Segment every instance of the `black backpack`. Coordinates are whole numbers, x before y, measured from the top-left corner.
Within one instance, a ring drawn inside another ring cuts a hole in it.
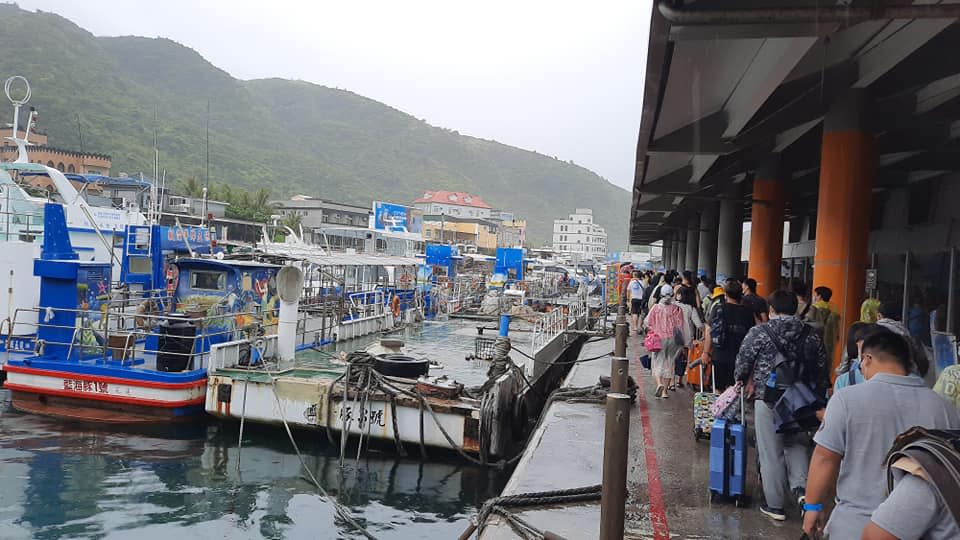
[[[803,354],[803,347],[811,332],[811,328],[805,324],[799,338],[796,354],[789,354],[780,347],[780,339],[773,331],[769,324],[764,324],[760,326],[767,335],[778,352],[771,371],[775,376],[775,387],[767,386],[764,395],[764,401],[771,403],[776,403],[788,388],[797,383],[810,383],[812,378]]]
[[[956,523],[960,526],[960,430],[937,430],[914,427],[897,436],[886,458],[888,494],[893,488],[893,466],[900,458],[909,458],[924,471],[927,481],[932,485],[952,515]]]

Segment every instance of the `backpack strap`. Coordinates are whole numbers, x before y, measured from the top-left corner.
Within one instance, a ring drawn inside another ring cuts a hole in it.
[[[803,367],[803,347],[807,338],[808,338],[811,330],[808,325],[804,325],[799,337],[797,350],[795,355],[790,355],[780,347],[779,338],[776,333],[775,334],[768,323],[758,325],[769,338],[777,351],[785,358],[791,361],[796,361],[794,373],[794,380],[799,380],[801,371]],[[777,368],[774,365],[774,370]]]
[[[951,513],[956,523],[960,526],[960,453],[951,445],[936,437],[928,436],[909,443],[901,449],[890,453],[887,460],[887,477],[888,493],[893,487],[893,465],[899,458],[904,457],[912,459],[925,474],[926,480],[932,485],[942,501]]]
[[[848,370],[847,374],[848,382],[848,386],[852,386],[856,384],[856,378],[852,363],[851,363],[850,367]]]
[[[808,313],[810,309],[812,304],[808,302],[805,306],[803,310],[801,312],[798,317],[801,321],[805,318]]]

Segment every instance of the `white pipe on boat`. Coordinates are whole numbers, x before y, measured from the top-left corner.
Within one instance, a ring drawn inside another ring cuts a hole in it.
[[[280,305],[278,319],[278,354],[281,360],[294,360],[296,348],[296,337],[299,301],[303,288],[304,277],[302,271],[296,266],[289,265],[284,267],[277,273],[277,288],[280,299]]]

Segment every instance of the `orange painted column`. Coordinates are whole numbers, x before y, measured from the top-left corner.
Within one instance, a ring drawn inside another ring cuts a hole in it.
[[[831,303],[838,307],[841,319],[839,342],[835,344],[834,367],[838,366],[848,328],[859,319],[861,304],[865,297],[865,275],[868,264],[868,246],[873,183],[877,164],[874,136],[861,127],[865,116],[862,99],[857,95],[830,112],[825,119],[822,143],[816,233],[813,287],[828,286],[834,291]]]
[[[785,185],[774,171],[761,171],[753,183],[753,196],[748,275],[757,281],[757,294],[765,297],[779,288],[783,243],[785,200]]]

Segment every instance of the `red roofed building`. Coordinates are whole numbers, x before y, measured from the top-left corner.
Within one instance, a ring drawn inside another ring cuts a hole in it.
[[[468,218],[489,218],[491,213],[491,206],[484,202],[480,196],[468,193],[447,191],[428,191],[421,197],[414,201],[414,206],[422,211],[424,215],[443,215]]]

